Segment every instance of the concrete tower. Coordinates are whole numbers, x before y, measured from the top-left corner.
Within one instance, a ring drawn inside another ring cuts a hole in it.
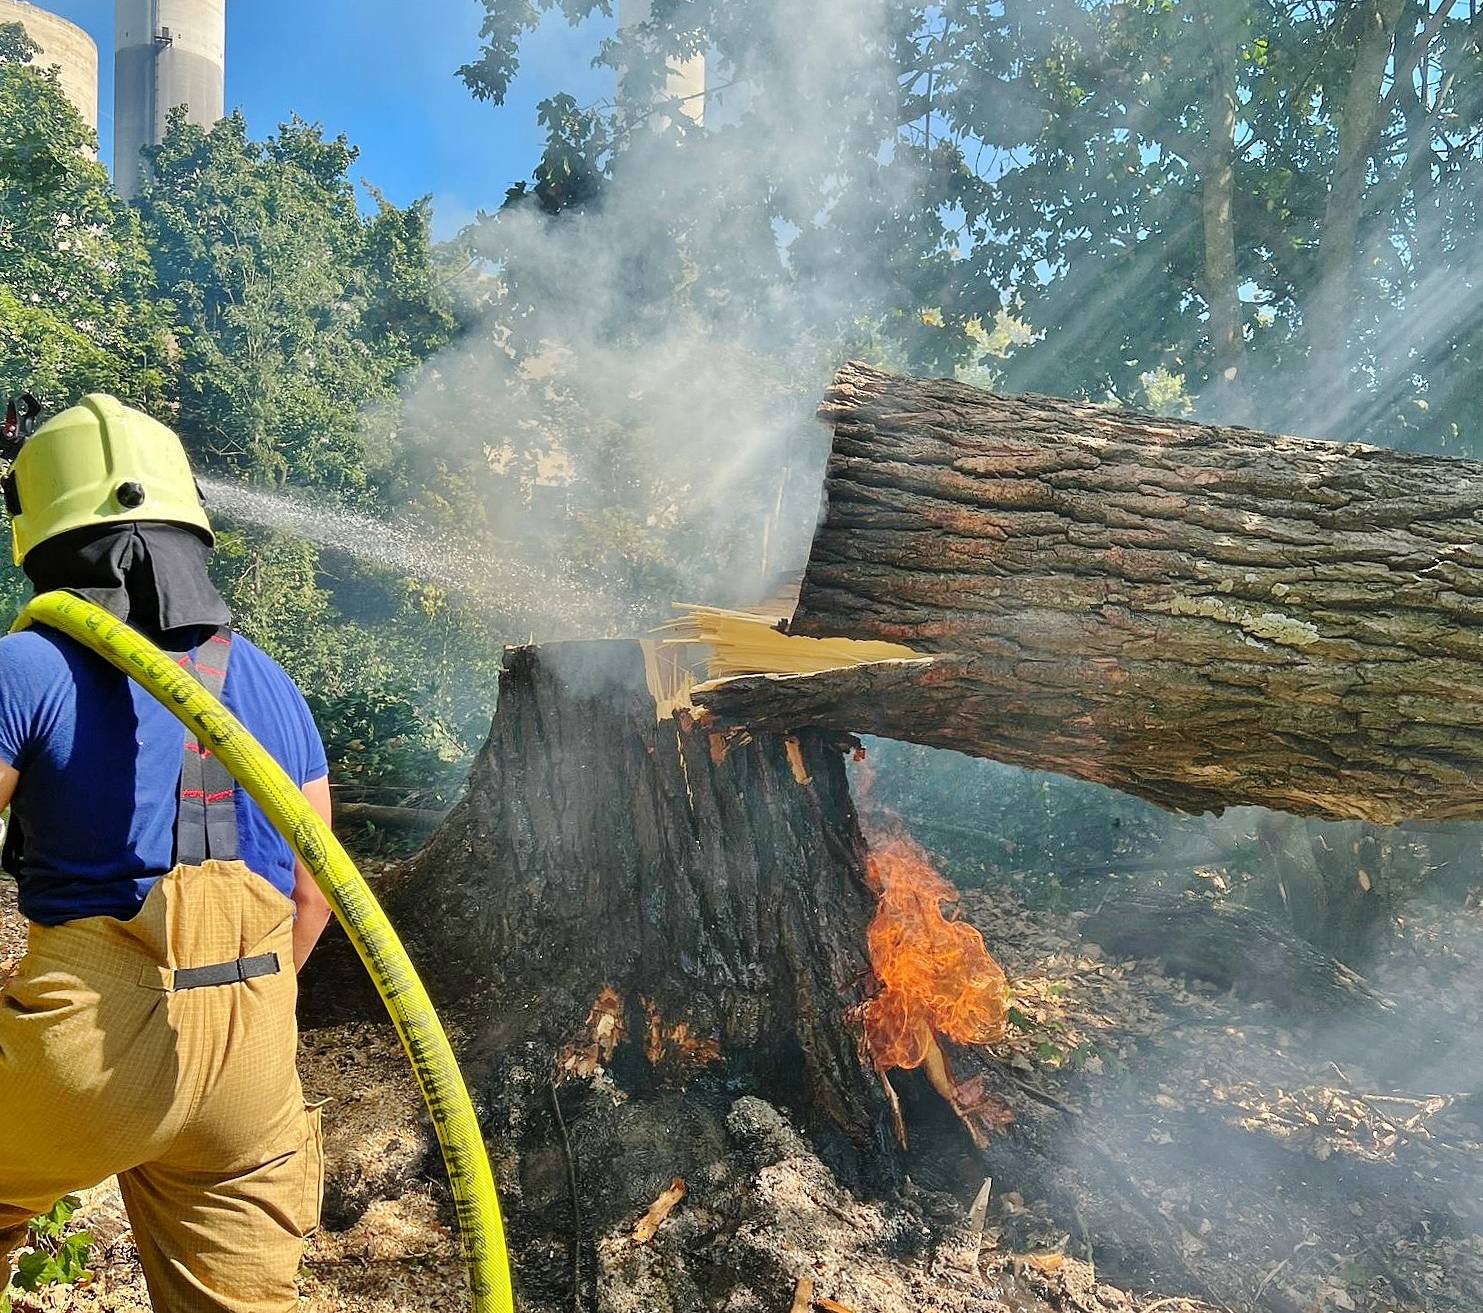
[[[703,121],[705,109],[706,75],[706,59],[704,55],[698,55],[683,63],[671,62],[663,94],[666,99],[681,99],[683,113],[698,123]],[[618,18],[620,29],[649,21],[651,13],[650,0],[619,0]],[[622,85],[624,80],[620,71],[619,82],[619,101],[625,108],[640,111],[648,107],[630,104]]]
[[[70,22],[33,5],[15,0],[0,0],[0,25],[20,23],[33,41],[43,48],[33,61],[33,68],[60,67],[60,86],[95,133],[99,123],[98,56],[97,46],[85,31]]]
[[[115,185],[122,195],[132,198],[140,187],[142,149],[161,142],[170,110],[185,105],[190,122],[208,127],[224,116],[226,0],[116,0],[115,109]]]

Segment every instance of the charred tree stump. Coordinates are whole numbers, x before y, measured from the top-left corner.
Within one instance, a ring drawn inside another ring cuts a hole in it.
[[[698,727],[684,711],[661,718],[646,672],[646,647],[633,640],[509,649],[500,682],[498,711],[461,801],[404,873],[391,906],[435,992],[454,1000],[488,990],[486,1052],[533,1054],[554,1079],[617,1067],[681,1079],[719,1074],[800,1108],[814,1124],[867,1151],[885,1143],[889,1121],[879,1081],[860,1055],[859,1031],[848,1015],[872,987],[865,932],[875,903],[864,881],[864,844],[845,778],[842,737],[822,732],[729,737]]]
[[[696,694],[715,714],[761,728],[819,726],[925,743],[1092,780],[1185,812],[1251,803],[1304,815],[1392,824],[1407,818],[1455,819],[1483,817],[1483,529],[1483,465],[1183,422],[1041,397],[1004,398],[953,382],[898,378],[853,364],[841,371],[821,413],[835,427],[826,506],[789,633],[903,644],[905,657],[815,673],[728,678]]]

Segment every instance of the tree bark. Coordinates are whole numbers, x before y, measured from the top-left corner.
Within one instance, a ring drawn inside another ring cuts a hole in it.
[[[1197,10],[1210,47],[1211,60],[1205,98],[1206,130],[1205,151],[1201,166],[1201,202],[1203,233],[1203,292],[1208,307],[1211,353],[1211,399],[1218,404],[1222,419],[1246,418],[1242,411],[1235,414],[1238,382],[1244,351],[1234,215],[1235,143],[1238,104],[1239,10],[1227,2],[1203,0]]]
[[[1338,114],[1339,146],[1319,241],[1319,282],[1306,318],[1313,350],[1310,366],[1328,396],[1344,395],[1351,360],[1346,346],[1353,327],[1353,273],[1359,246],[1369,163],[1391,103],[1382,94],[1397,27],[1406,8],[1406,0],[1360,0],[1332,20],[1344,26],[1354,55]]]
[[[864,844],[845,776],[842,738],[816,731],[732,740],[698,727],[684,712],[661,720],[647,680],[645,647],[634,640],[509,649],[500,681],[498,711],[462,799],[406,872],[389,904],[437,994],[452,999],[488,989],[495,1021],[481,1042],[491,1053],[533,1052],[554,1078],[623,1065],[661,1079],[721,1073],[798,1107],[861,1149],[885,1144],[889,1113],[878,1078],[861,1060],[858,1027],[849,1014],[873,985],[865,932],[876,903],[864,880]]]
[[[1189,812],[1250,803],[1308,815],[1391,824],[1406,818],[1455,819],[1483,817],[1483,517],[1483,465],[1170,421],[1042,397],[1004,398],[952,382],[900,379],[854,363],[840,372],[821,413],[835,425],[826,504],[790,633],[896,642],[921,655],[813,674],[745,676],[705,685],[695,696],[712,714],[763,729],[809,726],[878,734],[1074,775]]]

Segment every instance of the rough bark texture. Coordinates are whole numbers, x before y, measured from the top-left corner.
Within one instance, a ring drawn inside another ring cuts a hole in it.
[[[904,380],[853,364],[841,371],[821,413],[835,424],[825,520],[816,538],[791,631],[898,642],[934,660],[884,663],[810,676],[746,677],[707,686],[696,698],[717,714],[763,728],[814,725],[916,741],[1099,782],[1180,810],[1201,811],[1245,802],[1315,816],[1376,821],[1483,817],[1483,680],[1483,465],[1190,424],[1039,397],[1003,398],[949,381]]]
[[[480,1043],[493,1056],[521,1050],[526,1066],[555,1076],[563,1055],[593,1043],[592,1009],[603,990],[615,991],[626,1039],[601,1053],[601,1063],[681,1077],[721,1074],[805,1108],[816,1126],[835,1129],[859,1147],[875,1145],[887,1126],[880,1084],[862,1062],[847,1011],[871,986],[865,931],[875,903],[864,882],[864,844],[846,783],[841,738],[816,731],[730,743],[681,717],[659,721],[639,642],[612,641],[509,650],[493,726],[461,801],[409,868],[391,903],[435,989],[451,999],[488,989],[491,1027]]]

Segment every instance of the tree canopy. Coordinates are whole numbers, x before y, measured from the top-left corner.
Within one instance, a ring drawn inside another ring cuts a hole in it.
[[[630,120],[654,120],[663,67],[704,50],[716,71],[707,103],[726,123],[711,135],[765,140],[758,123],[782,121],[817,139],[817,150],[786,152],[800,167],[791,197],[762,190],[734,197],[757,230],[796,227],[786,258],[733,270],[806,297],[820,270],[845,255],[886,295],[835,304],[837,325],[879,317],[912,367],[956,365],[980,352],[982,326],[1009,310],[1033,335],[1007,366],[1007,386],[1166,404],[1195,397],[1217,416],[1453,451],[1472,450],[1468,419],[1479,411],[1477,234],[1483,80],[1477,6],[1442,0],[958,0],[926,7],[887,0],[815,7],[792,23],[768,0],[723,5],[655,0],[650,20],[603,44],[595,56],[633,82],[646,69],[645,93],[586,109],[558,96],[542,106],[550,143],[529,191],[547,211],[588,207],[654,147]],[[875,35],[894,95],[862,106],[816,103],[814,82],[792,78],[783,40],[804,34],[831,51],[851,23]],[[605,7],[579,0],[485,0],[484,48],[461,72],[476,94],[500,101],[518,69],[521,42],[548,11],[578,22]],[[664,111],[675,152],[693,151],[698,129],[673,106]],[[676,193],[672,230],[706,213],[697,199]]]
[[[430,207],[425,200],[401,211],[377,195],[374,215],[361,215],[350,174],[358,153],[344,137],[327,138],[321,128],[294,118],[264,141],[253,141],[239,112],[206,131],[177,111],[163,144],[147,152],[146,182],[139,202],[162,298],[168,301],[180,331],[180,393],[183,434],[212,464],[272,480],[359,494],[387,473],[385,431],[396,426],[397,379],[448,341],[455,325],[432,280],[429,249]]]
[[[11,394],[25,386],[45,397],[75,396],[90,390],[109,390],[138,403],[157,404],[164,399],[169,350],[168,321],[155,304],[153,270],[139,217],[113,193],[106,170],[94,159],[97,141],[62,90],[55,71],[36,67],[34,58],[39,49],[19,24],[0,25],[0,381]]]

